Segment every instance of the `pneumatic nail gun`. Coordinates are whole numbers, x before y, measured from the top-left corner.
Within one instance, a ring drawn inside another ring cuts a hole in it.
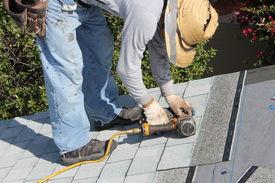
[[[177,116],[170,108],[166,108],[165,110],[168,116],[170,122],[168,124],[160,125],[149,125],[149,124],[146,120],[146,118],[141,119],[140,126],[139,128],[136,128],[128,130],[127,131],[126,133],[130,135],[131,134],[137,134],[141,133],[145,136],[149,136],[149,135],[161,132],[171,131],[176,130],[180,136],[184,137],[188,137],[194,135],[196,131],[196,123],[193,117],[194,116],[187,115],[181,116]]]

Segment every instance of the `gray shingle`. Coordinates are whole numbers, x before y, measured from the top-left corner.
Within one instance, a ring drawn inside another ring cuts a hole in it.
[[[126,177],[109,177],[107,178],[99,178],[97,181],[97,183],[123,183],[125,178]]]
[[[172,146],[184,144],[188,143],[192,143],[196,141],[196,137],[195,135],[188,137],[184,137],[180,136],[177,132],[173,132],[169,133],[169,138],[166,145],[167,147]]]
[[[15,138],[14,142],[21,142],[33,140],[37,135],[37,133],[36,133],[31,129],[27,127],[24,127],[22,131],[18,134],[17,133],[17,137]]]
[[[194,144],[192,143],[188,143],[190,144],[185,144],[167,147],[165,149],[158,166],[157,170],[161,170],[174,168],[187,167],[190,165],[191,160],[191,156]]]
[[[22,160],[19,160],[13,168],[14,169],[20,169],[28,167],[34,167],[38,161],[39,159],[35,157],[31,158],[25,159]]]
[[[49,134],[43,134],[43,136],[53,139],[53,134],[51,133],[47,133]]]
[[[53,151],[57,151],[56,146],[50,142],[53,140],[43,135],[38,135],[34,140],[29,146],[28,148],[20,158],[22,159],[27,158],[34,156],[39,157],[44,154],[46,154]]]
[[[153,182],[154,176],[155,176],[155,172],[151,172],[153,173],[138,174],[138,175],[127,176],[124,183],[149,183]]]
[[[18,180],[25,179],[31,171],[37,162],[38,160],[38,158],[28,158],[30,159],[19,160],[12,169],[9,173],[5,179],[6,180]]]
[[[26,176],[26,180],[37,180],[45,177],[51,174],[56,169],[57,165],[58,164],[54,164],[49,162],[47,163],[39,160],[38,162],[27,177]]]
[[[4,179],[8,174],[12,168],[13,167],[8,167],[10,168],[1,168],[0,171],[0,180],[4,180]]]
[[[9,125],[8,121],[1,121],[0,126],[0,131],[2,134],[2,131],[8,128],[8,123]]]
[[[273,169],[271,169],[259,167],[249,178],[247,181],[247,183],[257,183],[266,182],[266,183],[268,182],[273,183],[275,180],[275,170]]]
[[[83,179],[73,180],[73,182],[71,183],[96,183],[97,181],[97,177],[93,178]]]
[[[41,129],[40,128],[39,134],[43,134],[41,135],[52,133],[52,128],[50,124],[44,124]]]
[[[116,162],[120,161],[133,159],[138,149],[138,146],[131,146],[133,147],[125,148],[118,148],[113,151],[109,159],[108,158],[108,163]]]
[[[203,118],[203,116],[195,116],[194,119],[196,123],[196,136],[197,136],[200,130]]]
[[[124,178],[130,165],[131,161],[132,160],[126,160],[124,161],[117,162],[113,163],[110,163],[106,164],[101,173],[99,178],[102,180],[110,178]]]
[[[22,142],[11,144],[7,150],[6,152],[5,150],[5,154],[9,154],[9,155],[13,154],[17,154],[25,152],[23,151],[25,150],[29,147],[30,143],[30,141],[26,141],[28,142]]]
[[[140,147],[152,146],[154,145],[165,144],[167,141],[167,137],[166,137],[162,135],[151,135],[149,136],[144,136],[140,145]]]
[[[30,120],[26,119],[22,117],[17,117],[13,120],[17,125],[18,126],[24,126],[24,127],[26,126],[31,129],[36,133],[38,133],[42,127],[43,125],[43,123],[38,121]]]
[[[11,139],[0,140],[0,158],[2,154],[3,155],[7,150],[8,149],[9,149],[10,144],[13,142],[14,138],[9,138]]]
[[[0,158],[0,168],[2,168],[11,167],[15,165],[19,158],[22,154],[23,153],[16,153],[14,154],[5,154],[1,157]]]
[[[46,154],[54,152],[59,152],[60,151],[56,145],[53,140],[50,140],[48,144],[46,144],[46,146],[45,151],[44,149],[43,154]],[[45,144],[41,144],[41,146],[44,146]]]
[[[51,162],[54,163],[59,164],[61,163],[60,154],[59,152],[53,152],[55,153],[51,153],[42,155],[39,161],[41,163],[47,163]]]
[[[65,177],[67,178],[58,179],[54,179],[48,182],[49,183],[70,183],[72,181],[73,177]]]
[[[88,177],[90,181],[90,178],[94,179],[100,175],[100,173],[102,170],[105,164],[106,160],[105,161],[98,163],[94,163],[83,165],[80,167],[75,175],[74,179],[76,180],[81,179],[88,179]]]
[[[60,174],[53,178],[53,180],[60,179],[68,178],[73,177],[74,177],[79,168],[80,167],[76,167],[76,168],[71,169],[62,173],[63,174]],[[59,165],[58,165],[56,169],[53,171],[55,172],[60,170],[66,167],[67,166]]]
[[[144,173],[152,172],[156,170],[157,166],[158,163],[164,148],[164,144],[160,145],[154,146],[152,146],[140,148],[139,149],[132,163],[127,175],[132,175]]]
[[[36,183],[40,180],[24,180],[24,183]]]
[[[183,97],[184,93],[185,93],[187,86],[188,83],[186,82],[184,83],[180,83],[174,84],[174,87],[175,93],[181,97]]]
[[[6,128],[2,133],[1,131],[0,138],[1,139],[6,139],[16,137],[20,132],[23,128],[23,127],[21,124],[20,126],[12,127],[10,128]]]
[[[190,97],[183,98],[189,103],[190,103],[190,104],[194,110],[194,116],[200,116],[204,114],[206,107],[207,103],[206,102],[208,94],[203,94],[201,95]]]
[[[23,178],[22,180],[10,180],[4,181],[1,183],[24,183],[24,182]]]
[[[208,78],[197,80],[189,81],[187,87],[186,91],[185,92],[184,97],[187,97],[199,95],[209,93],[211,88],[212,83],[212,79],[214,79],[211,77],[209,78]]]
[[[128,135],[123,135],[119,137],[118,141],[118,145],[117,149],[127,149],[131,148],[138,147],[141,141],[142,137],[143,136],[137,135],[132,135],[126,136]]]
[[[239,73],[227,74],[229,75],[216,76],[213,81],[213,85],[211,89],[209,96],[207,107],[201,123],[201,129],[198,135],[197,141],[192,157],[192,165],[208,164],[216,162],[221,162],[223,158],[224,151],[227,138],[227,133],[232,112],[234,100],[236,93],[236,89],[240,74]]]
[[[216,169],[216,164],[207,164],[209,165],[205,165],[197,166],[197,167],[195,171],[195,176],[193,178],[194,182],[213,182],[213,178],[214,178],[215,171],[219,171],[221,169]]]
[[[6,122],[10,125],[8,125],[9,128],[16,127],[23,125],[25,124],[22,124],[16,120],[20,117],[16,117],[16,118],[9,120]]]
[[[275,79],[275,75],[274,71],[275,67],[274,65],[271,66],[263,67],[249,70],[247,71],[247,75],[245,83],[246,85],[251,84],[258,83],[270,80],[274,80]]]
[[[185,181],[187,177],[189,168],[180,168],[178,169],[174,169],[162,171],[157,171],[154,179],[153,183],[181,183],[185,182]]]
[[[30,122],[29,120],[27,124],[26,122],[26,126],[31,129],[36,133],[39,133],[41,129],[43,126],[43,124],[39,122],[33,121],[30,120]]]

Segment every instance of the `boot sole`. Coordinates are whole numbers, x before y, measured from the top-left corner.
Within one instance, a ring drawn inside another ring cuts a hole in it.
[[[64,159],[60,158],[62,159],[62,163],[67,166],[83,161],[94,160],[96,160],[104,156],[104,153],[97,153],[99,154],[94,154],[86,157],[82,157],[70,158],[66,158]]]

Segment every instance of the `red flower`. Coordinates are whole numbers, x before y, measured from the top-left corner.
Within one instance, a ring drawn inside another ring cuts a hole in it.
[[[255,31],[251,28],[244,28],[242,32],[244,36],[248,37],[250,34],[254,32]]]
[[[248,33],[252,33],[253,31],[253,29],[249,28],[247,29]]]

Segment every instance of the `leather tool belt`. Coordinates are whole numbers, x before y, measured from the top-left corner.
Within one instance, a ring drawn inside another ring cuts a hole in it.
[[[46,12],[48,1],[49,0],[4,0],[4,7],[9,15],[13,18],[18,26],[24,31],[28,30],[32,33],[34,33],[41,38],[45,37],[46,27],[45,23],[46,21]]]

